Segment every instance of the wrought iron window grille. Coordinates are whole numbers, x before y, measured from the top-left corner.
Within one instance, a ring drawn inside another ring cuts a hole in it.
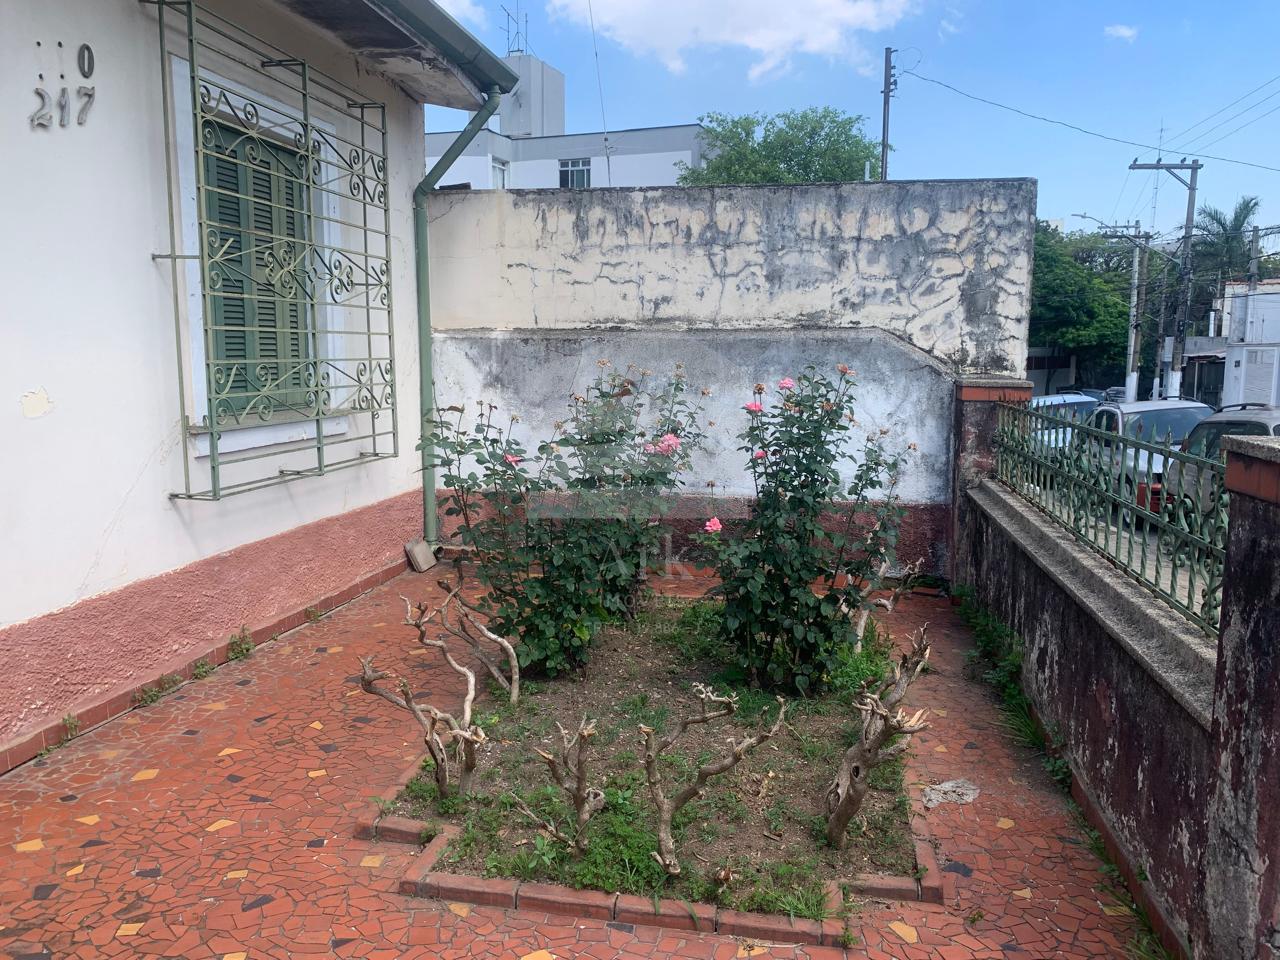
[[[399,455],[391,306],[386,107],[189,0],[140,0],[157,9],[170,251],[154,257],[169,263],[183,438],[183,486],[172,498],[213,500]]]
[[[1064,415],[1020,405],[1001,404],[996,437],[997,479],[1040,509],[1072,535],[1214,637],[1220,620],[1229,502],[1223,461],[1193,455],[1155,437],[1142,438],[1103,430]]]

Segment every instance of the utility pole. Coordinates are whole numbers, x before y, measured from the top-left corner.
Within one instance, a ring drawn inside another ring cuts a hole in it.
[[[1248,294],[1245,299],[1243,320],[1241,326],[1241,341],[1249,340],[1251,336],[1250,324],[1252,303],[1257,290],[1259,269],[1259,227],[1254,225],[1251,232],[1250,257],[1248,272]]]
[[[889,128],[890,110],[890,99],[897,85],[897,81],[894,75],[893,58],[894,48],[886,47],[884,53],[884,74],[882,94],[883,98],[882,114],[881,163],[881,181],[886,181],[888,177]]]
[[[1145,303],[1145,281],[1149,234],[1142,234],[1140,221],[1115,225],[1108,224],[1084,213],[1073,215],[1080,218],[1092,220],[1100,225],[1103,231],[1100,235],[1109,239],[1125,239],[1132,243],[1130,308],[1129,315],[1129,331],[1126,362],[1125,401],[1129,402],[1136,400],[1140,344],[1141,313]]]
[[[1174,287],[1170,282],[1167,267],[1161,281],[1161,308],[1156,348],[1151,400],[1162,399],[1162,385],[1166,383],[1166,378],[1162,376],[1162,370],[1165,341],[1168,337],[1171,300],[1170,294]]]
[[[1137,299],[1132,315],[1131,339],[1129,353],[1129,363],[1125,385],[1125,394],[1126,402],[1134,402],[1137,398],[1137,389],[1139,377],[1142,342],[1142,330],[1143,318],[1146,311],[1150,233],[1138,234],[1141,241],[1140,247],[1136,248],[1140,253],[1137,287]]]
[[[1185,156],[1179,163],[1166,163],[1159,159],[1154,163],[1138,163],[1136,159],[1129,165],[1129,170],[1162,170],[1170,174],[1187,188],[1188,198],[1181,255],[1181,307],[1175,329],[1172,360],[1164,392],[1166,398],[1178,398],[1181,392],[1182,359],[1190,313],[1192,290],[1192,260],[1191,241],[1194,228],[1195,204],[1198,173],[1204,164],[1197,160],[1187,163]],[[1189,177],[1185,179],[1177,171],[1189,171]]]

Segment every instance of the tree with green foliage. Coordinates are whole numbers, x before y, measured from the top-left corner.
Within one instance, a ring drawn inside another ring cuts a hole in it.
[[[705,159],[699,167],[680,164],[679,184],[689,186],[736,184],[841,182],[864,180],[867,160],[871,162],[871,180],[879,178],[879,142],[868,138],[863,132],[864,116],[847,114],[831,106],[784,112],[771,116],[755,113],[736,116],[714,112],[699,117],[704,129],[701,136]]]
[[[1128,334],[1129,250],[1091,234],[1064,233],[1041,220],[1036,228],[1029,339],[1030,345],[1057,347],[1077,357],[1078,383],[1106,387],[1123,381]]]
[[[1253,196],[1240,197],[1230,214],[1206,203],[1199,208],[1195,224],[1197,235],[1192,245],[1194,269],[1197,276],[1207,278],[1217,276],[1225,280],[1242,277],[1247,271],[1250,258],[1250,229],[1260,206],[1260,198]]]

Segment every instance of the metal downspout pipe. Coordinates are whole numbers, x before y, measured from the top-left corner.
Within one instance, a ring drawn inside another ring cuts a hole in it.
[[[429,277],[427,200],[430,193],[452,164],[471,142],[499,106],[501,96],[498,86],[489,90],[486,100],[464,129],[416,187],[413,193],[413,205],[419,363],[420,415],[420,446],[423,481],[423,540],[428,549],[434,551],[439,539],[436,500],[436,473],[432,463],[434,452],[428,444],[428,419],[434,408],[433,336],[431,322]]]

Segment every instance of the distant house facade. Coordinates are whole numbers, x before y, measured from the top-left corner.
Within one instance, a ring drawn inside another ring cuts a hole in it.
[[[482,130],[444,175],[442,186],[469,184],[472,189],[516,189],[674,186],[683,163],[695,167],[702,161],[701,127],[698,123],[573,134],[565,134],[565,87],[563,73],[529,54],[515,54],[504,60],[520,79],[512,96],[505,98],[497,114],[500,128]],[[458,135],[454,131],[426,134],[427,164],[434,164]]]
[[[1280,404],[1280,279],[1262,280],[1251,293],[1248,283],[1230,283],[1225,286],[1222,304],[1222,329],[1225,334],[1222,404],[1259,403]]]

